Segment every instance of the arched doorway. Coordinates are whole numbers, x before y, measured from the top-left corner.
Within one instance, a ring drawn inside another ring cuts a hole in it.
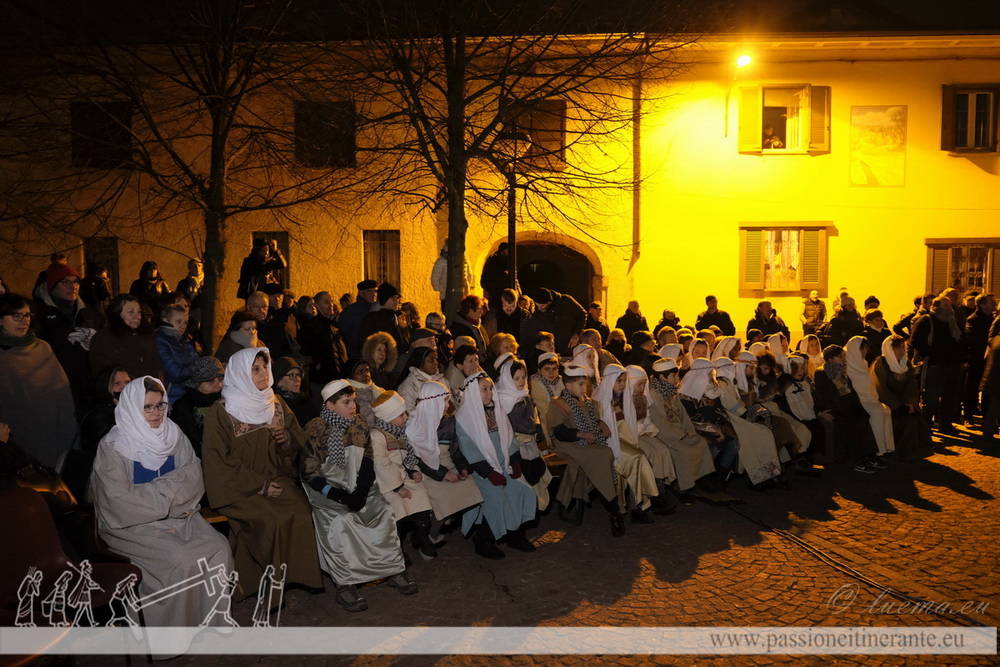
[[[546,287],[555,291],[571,295],[584,306],[595,300],[604,301],[605,287],[599,259],[592,249],[572,238],[527,231],[520,232],[517,246],[518,260],[518,278],[521,289],[526,291],[536,287]],[[486,256],[482,258],[484,270],[486,260],[497,251],[502,239],[497,239],[493,244]]]

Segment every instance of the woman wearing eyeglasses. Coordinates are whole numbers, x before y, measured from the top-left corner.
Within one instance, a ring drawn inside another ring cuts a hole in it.
[[[67,375],[47,342],[37,338],[31,330],[32,318],[28,301],[19,295],[8,293],[0,296],[0,368],[5,369],[0,375],[0,423],[8,424],[23,449],[45,466],[58,469],[66,452],[70,449],[76,432],[73,400]]]
[[[208,524],[198,511],[204,488],[201,464],[188,439],[174,422],[167,417],[168,405],[164,388],[158,379],[146,376],[132,381],[123,390],[115,410],[116,424],[100,443],[91,478],[99,534],[112,550],[129,558],[143,573],[139,594],[147,595],[199,574],[201,558],[210,570],[221,565],[226,569],[219,580],[234,568],[228,541]],[[195,586],[142,609],[146,623],[152,626],[195,626],[201,624],[213,607],[215,596],[208,594],[203,586]]]

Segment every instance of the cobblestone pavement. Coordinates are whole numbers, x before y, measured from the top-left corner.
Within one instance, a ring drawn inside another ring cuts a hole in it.
[[[941,440],[934,455],[925,460],[900,463],[877,475],[860,475],[844,467],[829,469],[821,478],[795,477],[788,488],[753,493],[740,481],[730,490],[745,502],[732,508],[693,504],[651,525],[629,525],[625,538],[611,539],[603,510],[590,508],[581,527],[571,526],[548,514],[530,534],[540,548],[533,555],[507,551],[508,557],[498,563],[477,558],[468,542],[453,534],[435,562],[419,561],[410,569],[422,589],[418,595],[404,599],[384,585],[364,587],[370,608],[365,614],[346,614],[331,595],[289,590],[280,623],[284,626],[446,625],[450,626],[619,625],[667,626],[950,625],[959,622],[1000,626],[1000,579],[997,575],[1000,510],[1000,444],[982,450],[968,433]],[[497,664],[521,665],[541,662],[706,665],[781,664],[997,664],[996,657],[862,656],[806,658],[791,656],[671,657],[671,656],[492,657]],[[346,657],[276,658],[211,658],[214,665],[315,664],[482,664],[485,657]],[[902,609],[889,598],[879,598],[879,589],[810,553],[794,536],[877,583],[958,610],[968,601],[964,620]],[[253,604],[249,600],[234,606],[236,620],[247,623]],[[209,659],[181,658],[171,664],[205,664]]]

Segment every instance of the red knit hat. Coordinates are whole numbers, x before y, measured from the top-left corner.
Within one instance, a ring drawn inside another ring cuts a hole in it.
[[[67,277],[71,276],[75,277],[79,280],[81,277],[77,271],[67,264],[54,263],[47,269],[45,275],[47,288],[51,291],[60,282]]]

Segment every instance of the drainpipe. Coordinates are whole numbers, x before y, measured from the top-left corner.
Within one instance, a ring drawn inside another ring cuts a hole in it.
[[[632,101],[632,125],[633,129],[632,146],[632,167],[633,171],[632,180],[632,249],[629,267],[630,273],[640,256],[641,208],[641,124],[642,102],[642,65],[640,65],[633,82]]]

